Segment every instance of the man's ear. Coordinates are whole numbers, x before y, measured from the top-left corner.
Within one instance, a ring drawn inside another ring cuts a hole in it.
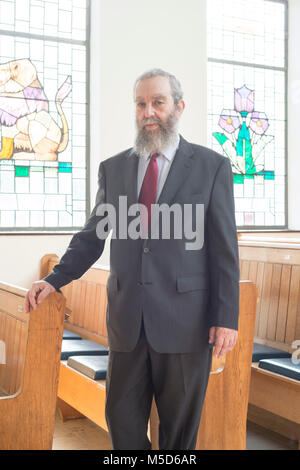
[[[180,99],[176,106],[176,111],[178,115],[178,116],[182,116],[181,115],[183,112],[185,108],[185,104],[184,100]]]

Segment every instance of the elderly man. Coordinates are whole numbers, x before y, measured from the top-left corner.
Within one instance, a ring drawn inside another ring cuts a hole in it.
[[[103,207],[111,206],[122,212],[120,198],[126,196],[128,207],[141,206],[140,236],[118,236],[120,227],[114,227],[111,243],[110,264],[110,275],[107,286],[108,301],[107,322],[110,353],[107,377],[106,415],[113,449],[152,449],[146,433],[153,395],[156,402],[160,421],[159,436],[160,449],[194,449],[211,365],[212,348],[215,344],[214,354],[220,357],[233,348],[237,339],[239,284],[238,254],[234,207],[231,165],[228,159],[205,147],[189,143],[178,133],[178,123],[185,107],[180,83],[174,76],[160,69],[155,69],[141,75],[134,84],[137,133],[134,147],[100,163],[99,172],[99,185],[95,207],[82,230],[73,237],[67,250],[60,262],[45,279],[34,283],[26,298],[26,309],[39,303],[52,291],[80,277],[100,256],[111,226]],[[177,231],[187,219],[196,228],[195,239],[201,230],[204,238],[201,243],[192,244],[185,230],[179,237]],[[166,221],[154,216],[156,207],[176,205],[179,210],[169,214],[167,236],[165,236]],[[191,208],[190,218],[181,217],[187,205]],[[126,218],[128,227],[135,221],[129,210]],[[106,235],[99,229],[106,225]]]

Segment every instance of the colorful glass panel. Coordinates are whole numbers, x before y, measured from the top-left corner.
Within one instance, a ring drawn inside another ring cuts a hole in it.
[[[233,171],[236,218],[238,227],[260,228],[285,227],[286,223],[286,77],[286,49],[285,40],[286,2],[267,0],[225,0],[211,0],[207,2],[208,14],[208,140],[210,147],[230,159]]]
[[[84,224],[86,216],[86,165],[87,77],[86,58],[88,43],[87,29],[89,10],[89,0],[0,0],[0,84],[0,230],[45,230],[49,227],[58,229],[79,228]],[[79,200],[84,203],[79,207],[75,204]]]

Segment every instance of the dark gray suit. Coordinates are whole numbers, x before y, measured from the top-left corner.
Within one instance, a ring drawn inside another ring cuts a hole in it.
[[[107,288],[108,301],[107,322],[110,350],[116,353],[133,352],[140,346],[142,318],[148,344],[153,353],[176,354],[207,354],[209,326],[221,326],[234,329],[238,327],[239,279],[237,236],[235,221],[231,164],[228,159],[207,148],[186,142],[182,137],[163,189],[157,202],[171,205],[177,203],[181,205],[185,203],[204,204],[204,243],[201,250],[185,250],[185,243],[191,240],[172,238],[172,226],[170,239],[111,239],[110,272]],[[82,275],[101,256],[105,241],[99,240],[96,234],[96,226],[101,218],[95,214],[100,203],[109,203],[118,208],[120,195],[127,196],[127,206],[137,203],[137,182],[138,156],[130,149],[100,163],[99,171],[99,186],[95,207],[82,230],[73,237],[67,250],[60,262],[45,279],[57,289]],[[205,373],[201,379],[205,391],[209,374],[210,358],[205,363]],[[128,223],[136,217],[128,217]]]

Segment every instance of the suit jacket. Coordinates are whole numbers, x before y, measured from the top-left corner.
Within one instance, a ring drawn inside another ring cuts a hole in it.
[[[111,238],[110,255],[110,274],[107,284],[108,305],[107,310],[107,324],[110,349],[124,352],[133,350],[138,340],[142,318],[148,340],[155,351],[162,353],[182,353],[199,352],[208,343],[208,330],[212,325],[238,329],[239,273],[237,235],[235,222],[232,173],[229,160],[208,148],[189,143],[180,136],[180,143],[164,186],[157,203],[177,204],[204,204],[204,242],[202,248],[197,250],[187,250],[185,244],[188,240],[184,236],[177,240],[171,227],[169,239],[162,239],[160,228],[158,239],[131,239]],[[127,196],[127,206],[137,203],[137,181],[138,157],[131,148],[100,163],[99,170],[99,185],[95,206],[83,229],[74,236],[60,262],[45,279],[57,289],[82,275],[101,255],[106,241],[97,237],[97,223],[102,219],[97,213],[98,204],[109,203],[119,208],[119,195]],[[130,216],[128,223],[137,217]]]

